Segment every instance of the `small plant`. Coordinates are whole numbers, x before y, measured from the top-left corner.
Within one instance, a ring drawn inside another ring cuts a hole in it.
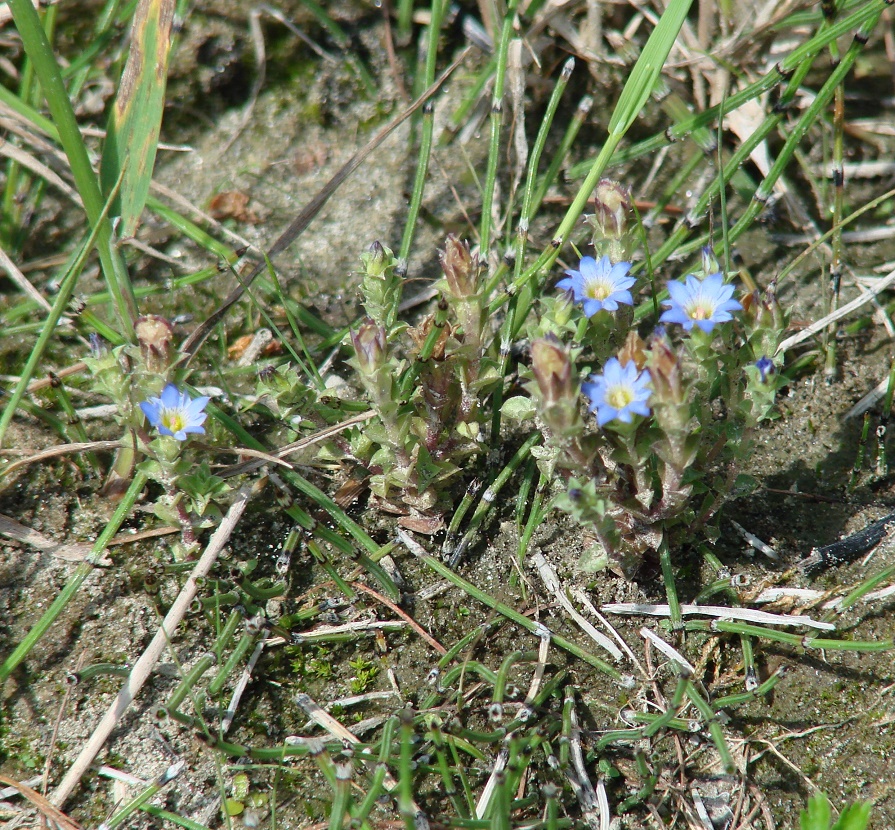
[[[647,550],[666,551],[670,541],[678,542],[706,525],[735,484],[738,465],[749,454],[751,430],[770,415],[779,381],[774,364],[787,321],[771,289],[734,298],[736,291],[709,248],[703,251],[701,266],[681,281],[669,280],[661,314],[656,286],[631,276],[634,238],[627,226],[631,198],[622,186],[604,180],[597,190],[597,213],[590,219],[599,260],[586,256],[556,284],[562,295],[543,298],[540,318],[530,324],[532,364],[528,389],[535,403],[534,413],[518,398],[506,402],[505,413],[523,418],[535,413],[547,446],[535,451],[544,472],[558,475],[566,484],[556,503],[596,534],[600,550],[581,564],[590,569],[610,564],[630,576]],[[584,393],[598,429],[588,426],[580,413],[579,394]]]
[[[378,666],[371,661],[366,660],[363,656],[362,656],[348,662],[349,667],[355,672],[354,676],[349,682],[350,689],[355,694],[361,694],[365,693],[378,675],[380,670]]]
[[[117,405],[116,418],[124,433],[117,456],[106,486],[112,492],[126,487],[136,470],[161,485],[163,492],[153,506],[153,512],[165,521],[181,527],[181,544],[176,556],[186,556],[196,545],[195,527],[210,525],[220,514],[216,501],[221,501],[230,488],[221,478],[211,474],[207,461],[197,464],[189,443],[190,436],[205,435],[207,396],[191,396],[183,387],[187,374],[176,366],[176,354],[173,348],[173,328],[167,320],[157,315],[140,317],[135,326],[137,344],[109,348],[96,336],[92,342],[92,353],[84,360],[94,379],[95,387]]]
[[[368,400],[378,415],[377,422],[352,433],[351,453],[371,470],[370,491],[383,504],[404,512],[433,515],[445,509],[444,491],[465,461],[482,450],[484,412],[480,404],[498,381],[493,331],[486,323],[490,297],[481,266],[466,244],[449,235],[441,259],[443,278],[439,284],[443,296],[436,311],[413,327],[396,320],[400,287],[398,262],[389,249],[376,242],[362,258],[364,270],[361,292],[367,316],[350,336],[355,353],[351,361]]]
[[[836,821],[832,823],[830,802],[825,794],[819,792],[812,796],[808,802],[807,809],[800,813],[800,830],[865,830],[869,825],[872,802],[856,802],[845,807]]]

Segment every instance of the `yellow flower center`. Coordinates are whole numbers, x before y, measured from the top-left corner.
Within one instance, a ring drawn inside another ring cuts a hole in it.
[[[602,301],[611,293],[610,286],[606,284],[607,283],[601,280],[599,281],[593,281],[588,283],[585,288],[585,294],[590,298]]]
[[[705,305],[697,304],[691,308],[690,315],[691,319],[700,320],[710,319],[713,315],[713,309],[709,309]]]
[[[186,420],[182,411],[176,410],[168,410],[163,413],[161,417],[162,424],[174,434],[180,431],[186,426]]]
[[[611,388],[607,389],[606,396],[606,402],[613,408],[617,410],[622,410],[632,402],[633,396],[629,387],[625,386],[616,386]]]

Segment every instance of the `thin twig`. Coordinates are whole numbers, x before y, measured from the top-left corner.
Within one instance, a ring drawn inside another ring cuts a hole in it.
[[[465,49],[458,57],[432,85],[394,120],[377,133],[370,141],[340,168],[275,241],[266,254],[270,260],[286,249],[310,224],[337,189],[395,129],[428,101],[441,87],[454,71],[465,59],[469,49]],[[184,342],[180,350],[188,363],[203,342],[231,307],[240,299],[256,277],[267,267],[267,262],[260,262],[245,275],[239,275],[239,284],[224,301]]]
[[[62,830],[82,830],[79,825],[63,813],[54,805],[35,790],[4,775],[0,774],[0,783],[13,788],[40,811],[43,815],[59,825]]]
[[[835,626],[829,622],[818,621],[800,615],[774,614],[753,609],[718,606],[692,605],[681,605],[681,614],[686,615],[704,615],[724,619],[737,620],[770,625],[799,625],[824,630],[835,630]],[[664,604],[617,603],[603,605],[602,610],[609,613],[669,617],[669,606]]]
[[[6,475],[15,469],[54,457],[76,453],[81,454],[87,452],[110,450],[121,448],[121,439],[116,440],[85,442],[77,442],[53,446],[25,458],[22,458],[8,464],[3,470],[3,474]]]
[[[35,287],[29,281],[1,247],[0,249],[0,265],[14,283],[35,302],[47,311],[51,311],[51,305]]]
[[[687,670],[692,675],[696,675],[696,668],[674,648],[656,634],[645,627],[641,627],[639,633],[659,651],[679,665],[683,669]]]
[[[832,323],[837,321],[869,302],[880,293],[895,283],[895,269],[875,283],[872,289],[866,291],[850,302],[846,304],[812,324],[805,329],[781,342],[776,353],[782,353],[808,339],[828,326]]]
[[[247,485],[240,489],[226,515],[212,537],[150,644],[136,662],[129,676],[117,696],[55,791],[51,800],[60,807],[72,793],[109,736],[145,683],[159,658],[175,633],[198,591],[197,581],[207,575],[235,529],[253,493],[255,486]]]
[[[585,618],[574,607],[563,590],[556,572],[541,553],[537,552],[532,557],[532,561],[537,569],[542,581],[547,589],[584,632],[590,636],[594,641],[610,653],[616,661],[623,660],[623,653],[610,639],[600,632]]]
[[[388,599],[363,583],[359,582],[354,582],[353,587],[371,596],[391,610],[400,617],[430,645],[438,652],[443,655],[447,653],[447,649],[436,640],[418,623],[409,615]]]
[[[267,637],[262,637],[256,645],[251,656],[240,677],[233,691],[230,702],[222,719],[221,730],[223,734],[227,734],[233,722],[238,705],[252,677],[252,672],[268,641]]]

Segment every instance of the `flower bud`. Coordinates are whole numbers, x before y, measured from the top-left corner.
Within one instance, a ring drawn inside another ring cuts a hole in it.
[[[788,315],[784,312],[779,303],[776,296],[776,291],[777,283],[775,278],[768,286],[765,291],[764,298],[764,304],[771,316],[773,327],[782,334],[789,325]]]
[[[571,362],[568,354],[555,337],[551,335],[546,338],[536,340],[531,344],[532,367],[545,407],[576,399],[577,393],[573,379]]]
[[[745,296],[742,301],[744,312],[744,318],[749,326],[754,329],[765,329],[781,337],[788,325],[788,317],[779,304],[776,295],[776,282],[772,282],[765,290],[763,294],[756,290]]]
[[[680,361],[663,329],[659,327],[654,334],[650,343],[650,358],[649,365],[655,401],[659,403],[683,403],[686,398],[686,391],[684,386]]]
[[[369,318],[365,318],[357,331],[351,333],[352,343],[355,349],[359,369],[366,374],[372,374],[384,364],[386,357],[386,333],[384,329]]]
[[[645,349],[646,344],[636,331],[631,330],[618,354],[619,363],[624,367],[628,362],[633,361],[639,371],[643,369],[647,361],[647,355]]]
[[[173,327],[167,319],[157,315],[147,315],[138,318],[135,324],[135,332],[147,370],[154,373],[163,374],[169,368],[171,361],[171,342],[173,338]]]
[[[619,239],[626,233],[628,215],[632,207],[631,194],[629,188],[613,180],[604,179],[599,182],[594,193],[595,205],[595,220],[596,228],[606,239]]]
[[[371,244],[367,252],[362,253],[360,257],[367,275],[374,277],[384,277],[388,268],[394,264],[392,251],[377,241]]]
[[[702,247],[702,265],[703,275],[707,276],[721,271],[720,265],[711,246],[707,245]]]
[[[472,256],[468,242],[462,242],[452,234],[447,237],[444,251],[440,253],[441,265],[447,281],[450,292],[455,298],[466,298],[476,295],[478,288],[479,262],[477,257]]]

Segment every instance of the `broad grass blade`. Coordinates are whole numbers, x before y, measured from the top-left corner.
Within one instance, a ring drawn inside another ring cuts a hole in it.
[[[671,0],[650,36],[625,85],[609,123],[609,135],[624,135],[630,127],[647,101],[660,75],[663,66],[688,13],[692,0]]]
[[[121,216],[120,234],[124,236],[133,235],[146,201],[153,171],[164,105],[169,52],[175,0],[140,0],[133,19],[130,51],[109,120],[101,167],[101,180],[104,193],[108,193],[124,169],[124,175],[118,198],[111,214]]]

